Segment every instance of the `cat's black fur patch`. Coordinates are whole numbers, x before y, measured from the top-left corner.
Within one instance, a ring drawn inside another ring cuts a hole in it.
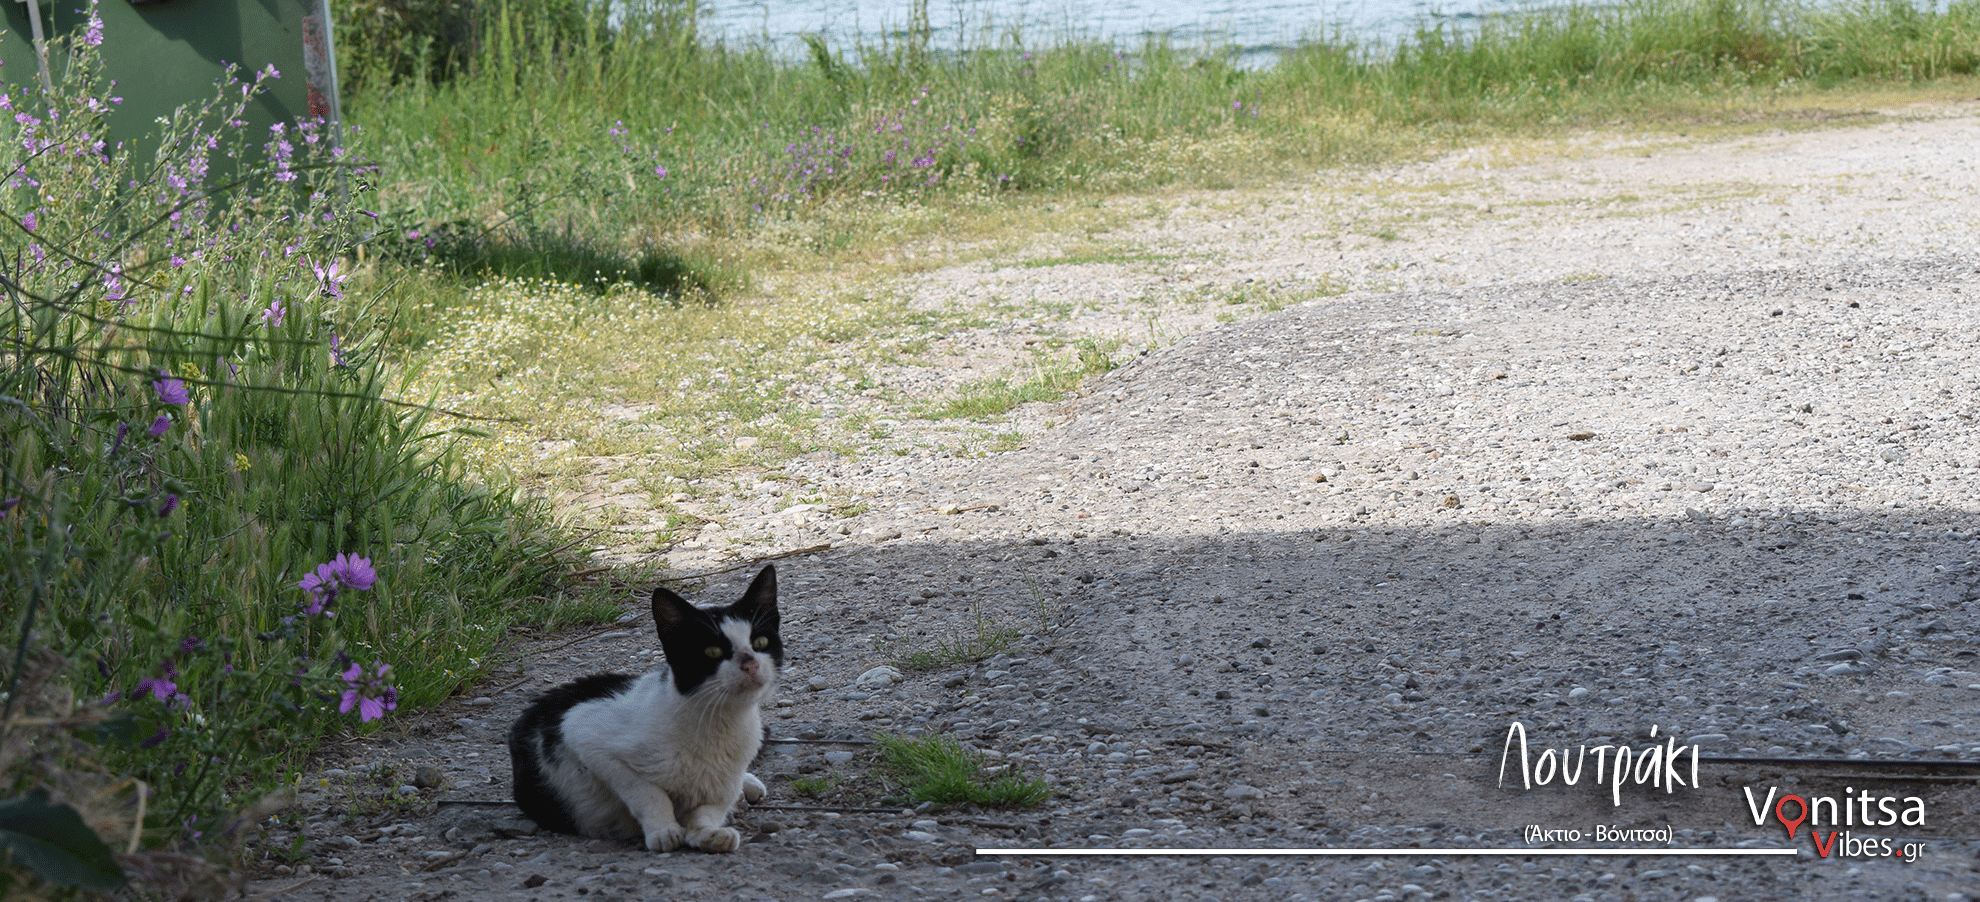
[[[783,662],[783,647],[780,635],[780,616],[776,606],[777,586],[774,566],[765,566],[739,601],[725,607],[708,609],[697,608],[664,587],[656,587],[651,603],[658,633],[676,687],[683,696],[690,695],[718,670],[723,661],[734,656],[733,644],[719,626],[726,619],[739,619],[750,623],[752,636],[761,636],[768,644],[758,652],[769,655],[779,667]],[[721,655],[711,657],[704,651],[711,647],[721,649]]]
[[[617,696],[627,690],[635,680],[634,676],[608,673],[588,676],[552,689],[540,696],[526,709],[510,731],[508,741],[512,762],[512,783],[514,800],[524,813],[545,829],[567,833],[579,832],[573,816],[548,784],[545,766],[561,757],[563,744],[561,725],[565,713],[580,703]],[[538,757],[538,747],[531,742],[532,736],[540,737],[541,761]]]

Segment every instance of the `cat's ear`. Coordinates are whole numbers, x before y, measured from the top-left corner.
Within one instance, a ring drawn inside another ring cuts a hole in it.
[[[777,614],[777,581],[774,565],[766,564],[752,582],[742,599],[736,604],[735,608],[753,613],[752,621],[759,621],[764,617],[774,618]]]
[[[669,633],[674,632],[696,614],[696,609],[680,596],[663,587],[656,587],[652,599],[652,609],[657,631],[660,637],[665,638]]]

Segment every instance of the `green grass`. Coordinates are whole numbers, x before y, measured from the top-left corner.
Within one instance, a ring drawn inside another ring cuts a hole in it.
[[[910,803],[933,802],[937,804],[1019,808],[1035,807],[1050,797],[1050,788],[1043,779],[1026,778],[1016,765],[989,777],[984,772],[989,765],[985,755],[951,738],[932,734],[916,738],[884,733],[874,735],[881,748],[883,771],[893,780]]]
[[[923,671],[975,663],[1008,650],[1023,638],[1022,631],[1000,624],[977,608],[972,608],[973,622],[969,627],[947,638],[938,639],[930,646],[897,653],[891,659],[895,666],[911,671]]]
[[[1026,268],[1044,268],[1070,265],[1154,263],[1168,261],[1169,257],[1159,254],[1131,251],[1097,250],[1089,252],[1065,254],[1023,261],[1019,265]]]
[[[365,227],[322,161],[307,150],[230,186],[207,185],[207,152],[232,153],[252,138],[229,131],[239,90],[173,119],[156,161],[137,162],[126,152],[65,154],[36,148],[103,146],[101,118],[71,114],[105,105],[89,45],[76,43],[54,92],[15,100],[23,111],[0,126],[18,180],[0,195],[0,230],[24,242],[0,306],[0,627],[13,651],[0,661],[1,735],[25,719],[74,736],[44,739],[33,756],[6,754],[8,792],[75,779],[108,775],[89,795],[99,805],[141,804],[111,820],[137,828],[136,846],[174,846],[233,833],[235,814],[291,775],[322,737],[371,729],[390,707],[431,705],[484,675],[531,595],[559,611],[557,579],[576,555],[545,501],[466,469],[450,442],[459,423],[402,397],[372,296],[345,287],[354,228]],[[185,138],[197,124],[214,142]]]
[[[880,47],[813,44],[809,62],[786,63],[765,47],[699,41],[686,2],[650,3],[615,25],[604,18],[604,4],[575,0],[554,4],[486,4],[474,40],[460,43],[446,79],[405,78],[395,89],[358,44],[346,44],[346,70],[371,73],[345,94],[348,117],[365,128],[362,151],[382,164],[375,182],[392,231],[380,247],[413,248],[468,276],[624,281],[666,294],[732,287],[750,269],[813,256],[862,255],[953,226],[953,214],[1011,198],[1106,193],[1174,185],[1224,186],[1328,164],[1411,155],[1483,134],[1619,122],[1685,121],[1776,115],[1790,98],[1826,88],[1970,79],[1980,61],[1980,3],[1964,0],[1940,12],[1902,0],[1849,0],[1836,7],[1787,0],[1630,0],[1488,16],[1474,27],[1428,25],[1393,46],[1330,37],[1299,45],[1269,70],[1237,69],[1228,49],[1186,49],[1157,40],[1129,48],[1076,40],[993,40],[959,55],[927,53],[925,30]]]
[[[835,775],[828,775],[823,777],[795,777],[789,782],[792,790],[802,796],[810,798],[826,797],[839,788],[840,778]]]
[[[992,377],[965,385],[954,397],[927,410],[926,415],[933,419],[967,418],[982,419],[1004,415],[1021,404],[1062,400],[1089,376],[1111,371],[1116,365],[1110,354],[1122,344],[1118,341],[1105,342],[1087,339],[1079,342],[1073,354],[1061,359],[1044,361],[1019,374]]]
[[[1157,200],[1138,213],[1104,201],[1128,192],[1239,186],[1342,164],[1413,158],[1457,145],[1511,137],[1548,139],[1591,125],[1688,131],[1819,120],[1868,96],[1956,96],[1971,84],[1980,4],[1969,0],[1937,13],[1879,0],[1814,11],[1783,0],[1646,0],[1489,18],[1472,31],[1428,29],[1389,47],[1328,38],[1298,46],[1270,70],[1239,70],[1225,50],[1004,38],[953,55],[926,52],[926,34],[911,31],[879,47],[813,44],[809,60],[791,63],[754,44],[722,45],[697,38],[685,3],[658,0],[616,26],[585,0],[551,4],[486,4],[476,32],[414,78],[402,42],[345,66],[363,74],[346,94],[347,117],[363,127],[358,152],[380,164],[373,182],[384,228],[359,252],[387,357],[413,375],[407,394],[495,420],[461,448],[467,464],[562,493],[628,476],[656,484],[652,533],[633,544],[658,550],[701,520],[664,499],[724,493],[724,480],[812,453],[911,452],[943,442],[883,419],[953,420],[992,430],[1020,404],[1063,399],[1112,363],[1124,333],[1072,356],[1041,355],[941,398],[904,398],[887,373],[921,365],[947,335],[1026,317],[1063,321],[1074,309],[1035,302],[918,309],[898,294],[893,277],[959,261],[1020,259],[1024,266],[1161,263],[1163,257],[1108,240],[1107,229],[1161,211]],[[1326,281],[1296,293],[1230,291],[1213,318],[1227,322],[1346,289]],[[1354,229],[1390,242],[1408,235],[1407,222],[1371,221]],[[957,438],[964,454],[1013,448],[1014,444]],[[1044,255],[1033,249],[1037,232],[1075,236]],[[823,393],[844,409],[835,421],[813,399]]]

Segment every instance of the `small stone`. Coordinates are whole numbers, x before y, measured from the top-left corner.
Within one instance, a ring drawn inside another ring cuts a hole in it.
[[[418,789],[437,789],[444,785],[446,781],[444,773],[438,767],[427,765],[418,768],[411,784]]]
[[[494,705],[494,701],[491,697],[481,696],[472,699],[465,703],[469,706],[478,707],[485,707]]]
[[[1235,800],[1257,800],[1265,798],[1266,794],[1262,789],[1245,784],[1233,784],[1223,792],[1225,798]]]
[[[533,874],[523,880],[521,884],[524,888],[534,889],[542,886],[549,882],[547,878],[539,874]]]
[[[869,669],[856,678],[852,684],[853,688],[869,691],[888,687],[903,680],[900,670],[890,666],[883,665]]]
[[[827,763],[834,766],[843,765],[853,760],[855,756],[853,752],[841,750],[827,751],[823,756]]]

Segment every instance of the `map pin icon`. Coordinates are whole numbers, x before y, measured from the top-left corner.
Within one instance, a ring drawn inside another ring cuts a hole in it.
[[[1786,829],[1792,841],[1799,826],[1807,820],[1808,807],[1804,798],[1798,795],[1789,794],[1784,796],[1776,803],[1775,810],[1776,817]],[[1784,813],[1784,806],[1790,801],[1796,803],[1799,809],[1798,814],[1790,820]]]

